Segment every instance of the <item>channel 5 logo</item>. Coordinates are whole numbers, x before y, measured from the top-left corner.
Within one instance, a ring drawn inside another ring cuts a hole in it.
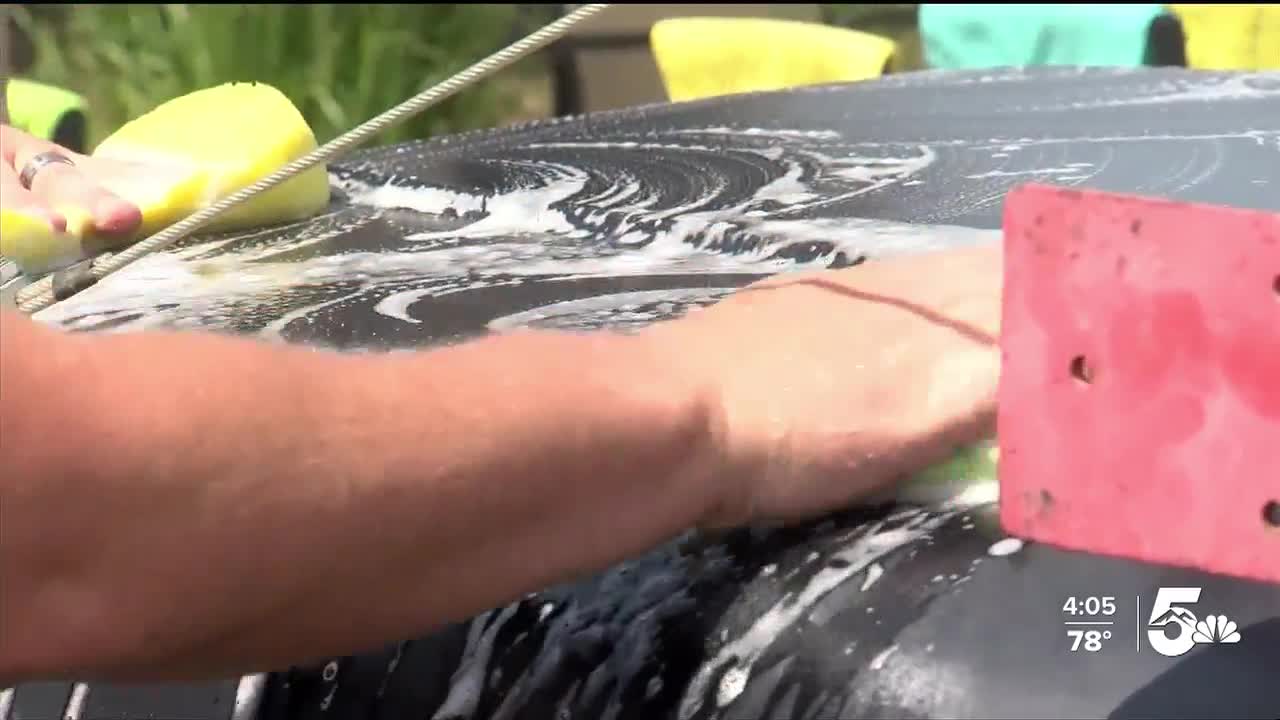
[[[1148,621],[1147,638],[1150,645],[1157,653],[1170,657],[1178,657],[1187,653],[1198,644],[1237,643],[1242,639],[1235,622],[1222,615],[1208,615],[1200,620],[1189,607],[1199,604],[1202,588],[1192,587],[1163,587],[1158,590]]]

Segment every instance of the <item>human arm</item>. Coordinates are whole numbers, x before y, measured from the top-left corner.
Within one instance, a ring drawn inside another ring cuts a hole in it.
[[[703,520],[718,496],[710,474],[722,469],[714,404],[700,386],[666,372],[660,348],[643,339],[616,335],[518,334],[420,354],[350,356],[193,334],[67,336],[7,314],[0,323],[0,402],[1,534],[0,676],[10,680],[58,675],[187,676],[270,668],[309,657],[376,647],[639,552]]]
[[[184,678],[247,672],[380,646],[633,555],[687,528],[804,518],[857,501],[992,431],[1000,269],[998,247],[876,262],[838,272],[783,276],[752,286],[707,310],[645,330],[638,337],[520,333],[407,356],[351,356],[199,334],[68,335],[10,314],[0,315],[0,635],[0,685],[32,677]],[[33,201],[65,191],[98,201],[86,165],[38,175]]]
[[[202,675],[244,670],[396,639],[641,550],[695,523],[707,498],[714,429],[702,391],[666,372],[650,343],[613,335],[520,335],[411,356],[353,357],[202,335],[78,336],[54,332],[15,314],[0,315],[0,574],[0,680],[58,676]],[[15,178],[25,158],[49,145],[5,126],[2,171],[6,205],[20,204],[57,222],[51,201],[99,208],[113,201],[92,179],[111,168],[77,157],[76,167],[49,166],[28,192]]]
[[[262,669],[381,646],[638,554],[686,529],[810,517],[863,498],[993,432],[1000,261],[998,248],[980,248],[766,281],[687,318],[657,325],[638,335],[519,333],[421,353],[353,356],[198,334],[67,335],[7,314],[0,325],[0,465],[1,523],[0,677],[107,676],[114,678],[186,678]]]

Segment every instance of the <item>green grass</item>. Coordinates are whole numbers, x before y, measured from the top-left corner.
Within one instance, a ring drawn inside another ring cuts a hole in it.
[[[21,74],[82,93],[90,103],[90,147],[127,121],[167,100],[192,91],[230,81],[256,81],[272,84],[294,100],[322,143],[387,109],[554,18],[558,6],[527,4],[250,4],[228,5],[188,4],[28,4],[15,6],[18,21],[36,47],[34,66]],[[504,124],[512,120],[545,116],[549,111],[548,72],[540,58],[529,58],[370,141],[374,145]],[[894,70],[921,67],[914,4],[826,4],[826,22],[885,34],[900,42]]]
[[[516,5],[374,4],[143,4],[111,5],[20,5],[17,18],[35,41],[36,59],[29,76],[85,94],[91,106],[91,145],[96,143],[123,123],[176,96],[229,81],[259,81],[275,86],[294,101],[322,143],[435,83],[497,49],[528,29],[516,26],[522,12]],[[516,109],[521,99],[510,74],[537,71],[528,63],[466,90],[398,128],[387,131],[369,144],[380,144],[498,124]]]

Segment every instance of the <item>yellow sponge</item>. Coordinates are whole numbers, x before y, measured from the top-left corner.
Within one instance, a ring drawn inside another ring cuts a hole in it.
[[[1259,70],[1280,69],[1280,4],[1170,4],[1169,8],[1180,20],[1186,36],[1186,52],[1189,66],[1196,69],[1233,70]]]
[[[815,84],[864,80],[880,76],[896,51],[896,43],[890,39],[869,33],[815,23],[768,18],[687,17],[665,19],[655,23],[650,30],[650,45],[669,98],[674,101],[685,101],[723,95],[789,88]]]
[[[231,83],[186,94],[163,104],[120,128],[96,148],[91,157],[120,161],[123,169],[102,182],[108,189],[141,208],[144,223],[134,235],[124,239],[95,237],[85,208],[56,207],[68,220],[67,232],[55,233],[45,222],[0,207],[0,254],[13,260],[27,274],[40,274],[150,235],[264,177],[317,147],[315,136],[302,115],[283,93],[263,83]],[[223,231],[296,220],[318,214],[330,202],[326,167],[317,166],[256,197],[205,226],[204,231]]]

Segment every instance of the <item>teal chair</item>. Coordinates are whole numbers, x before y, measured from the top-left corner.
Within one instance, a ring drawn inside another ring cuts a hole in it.
[[[1170,34],[1170,21],[1176,26],[1176,20],[1162,4],[921,4],[919,11],[919,24],[925,61],[929,67],[944,69],[1056,65],[1130,67],[1149,65],[1185,65],[1180,33]]]

